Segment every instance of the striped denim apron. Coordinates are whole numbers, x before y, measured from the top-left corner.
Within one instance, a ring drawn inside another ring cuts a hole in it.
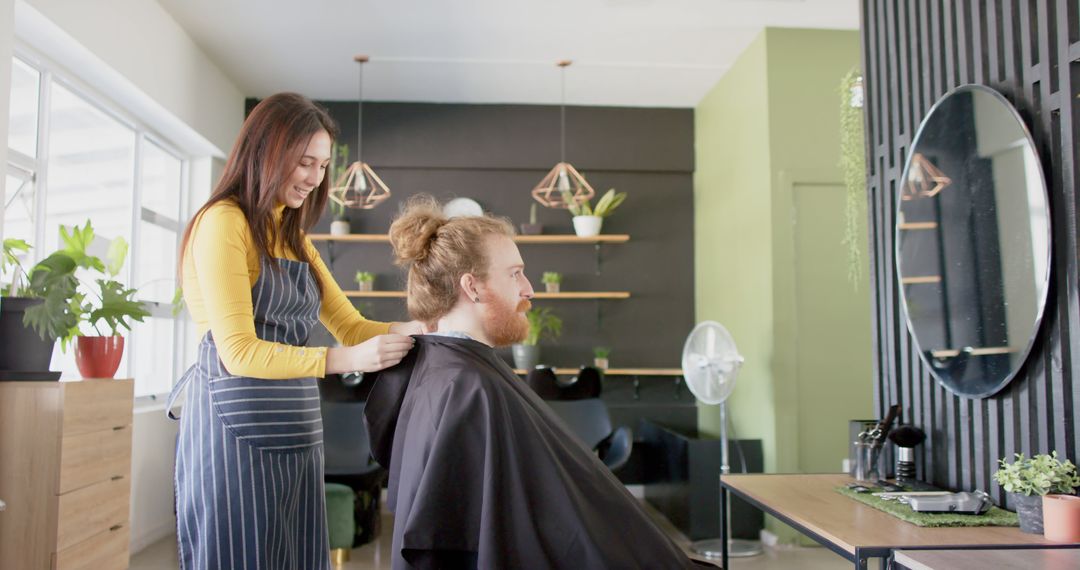
[[[319,392],[316,378],[266,380],[230,375],[221,362],[210,330],[200,342],[198,359],[169,395],[169,417],[177,394],[189,389],[180,422],[176,453],[175,491],[180,567],[185,570],[238,569],[294,570],[330,568],[324,497],[324,465]],[[278,259],[281,271],[276,271],[264,260],[252,292],[256,335],[263,340],[299,346],[304,345],[318,317],[320,304],[318,286],[305,262]]]

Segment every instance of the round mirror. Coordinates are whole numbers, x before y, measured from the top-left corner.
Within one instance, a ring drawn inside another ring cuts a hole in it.
[[[952,90],[934,105],[920,127],[911,148],[898,192],[895,241],[897,272],[909,330],[920,355],[938,381],[953,394],[973,398],[993,395],[1009,383],[1026,359],[1040,325],[1047,294],[1050,266],[1050,222],[1045,181],[1032,138],[1017,112],[1003,96],[987,87],[970,85]]]

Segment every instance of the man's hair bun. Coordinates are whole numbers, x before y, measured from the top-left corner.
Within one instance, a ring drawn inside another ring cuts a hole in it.
[[[443,213],[438,203],[432,196],[418,195],[407,201],[400,216],[392,224],[389,231],[389,238],[395,254],[396,263],[400,265],[408,265],[422,262],[428,258],[431,252],[432,244],[439,230],[447,223],[448,219]]]

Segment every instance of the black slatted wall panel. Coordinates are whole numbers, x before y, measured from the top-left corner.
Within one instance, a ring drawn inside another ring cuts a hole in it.
[[[894,0],[862,0],[862,39],[866,94],[867,156],[874,323],[875,402],[879,413],[895,402],[903,406],[903,421],[926,428],[930,437],[919,458],[921,477],[948,488],[992,490],[999,501],[1005,498],[991,478],[997,459],[1017,452],[1038,453],[1056,449],[1076,462],[1080,457],[1080,442],[1075,429],[1080,419],[1080,349],[1080,301],[1078,297],[1077,214],[1080,204],[1077,167],[1080,130],[1080,3],[1076,0]],[[939,386],[918,357],[906,327],[895,273],[894,226],[896,196],[910,142],[933,103],[950,89],[968,83],[987,85],[1004,94],[1017,108],[1034,135],[1047,179],[1053,227],[1052,280],[1045,316],[1030,357],[1013,383],[994,397],[977,400],[955,397]]]

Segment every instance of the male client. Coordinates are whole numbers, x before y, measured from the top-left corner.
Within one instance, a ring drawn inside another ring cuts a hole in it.
[[[571,569],[593,568],[644,569],[688,568],[697,566],[655,526],[638,502],[591,452],[581,445],[564,425],[493,350],[523,339],[527,331],[526,312],[533,294],[509,222],[487,216],[445,219],[432,198],[413,199],[389,230],[397,261],[408,269],[408,307],[411,315],[438,332],[416,337],[415,349],[399,364],[377,375],[365,410],[375,458],[389,469],[388,506],[394,513],[393,568],[538,568]]]

